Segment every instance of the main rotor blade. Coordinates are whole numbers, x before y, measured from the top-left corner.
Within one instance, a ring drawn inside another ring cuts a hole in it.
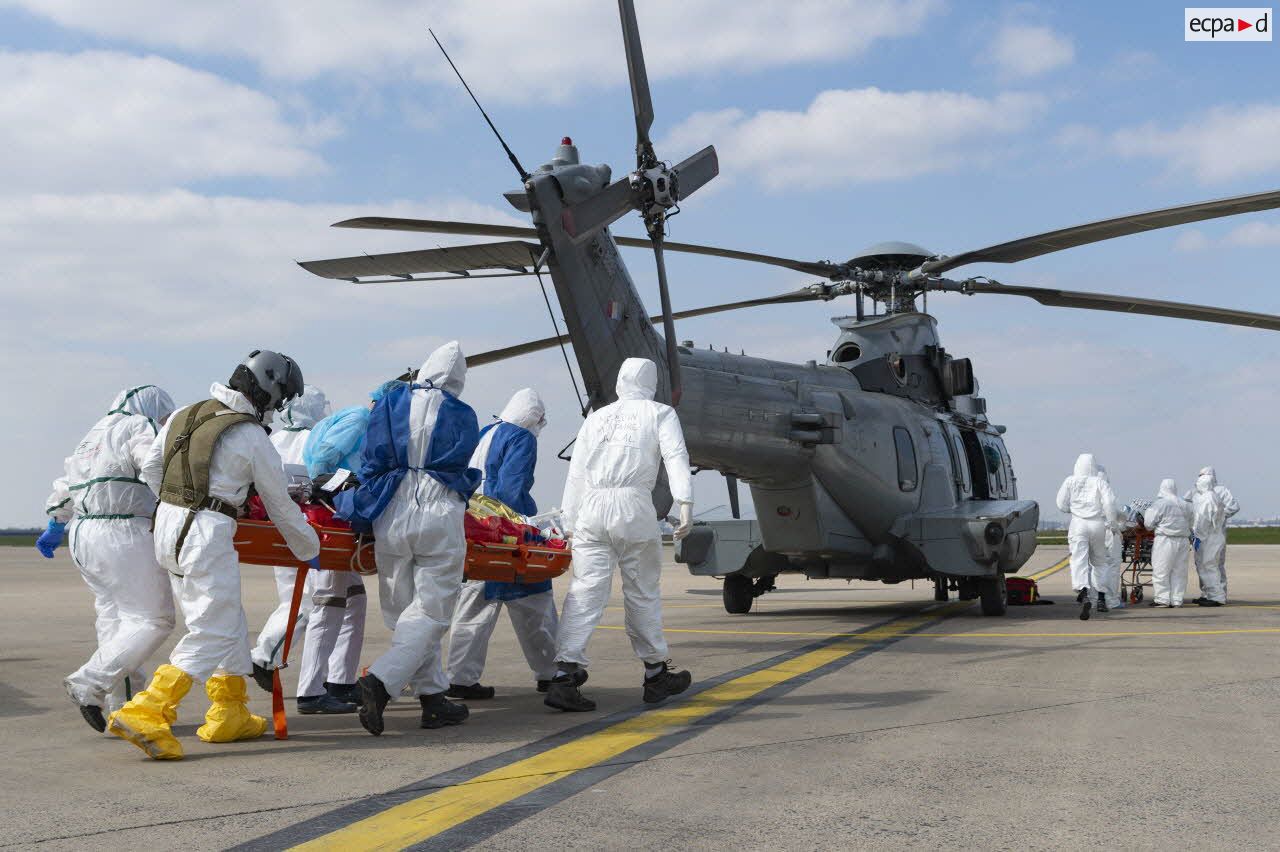
[[[966,265],[979,262],[1010,263],[1065,249],[1133,234],[1167,227],[1280,207],[1280,190],[1276,190],[1161,209],[1093,222],[1031,236],[923,263],[921,272],[938,274]]]
[[[334,223],[334,227],[438,233],[537,239],[539,234],[533,228],[477,223],[389,217],[362,217]],[[841,267],[826,261],[806,261],[718,247],[667,241],[664,245],[666,250],[679,252],[721,257],[782,267],[823,278],[832,278],[840,274]],[[650,249],[650,239],[614,235],[615,242],[621,246]]]
[[[301,267],[320,277],[354,281],[363,277],[383,276],[411,280],[414,275],[433,273],[447,273],[464,274],[472,270],[495,269],[526,271],[533,266],[541,250],[540,244],[521,241],[499,242],[390,253],[323,260],[298,262]]]
[[[638,206],[638,200],[628,177],[624,177],[606,187],[597,194],[571,206],[563,208],[561,216],[562,226],[575,243],[580,243],[590,238],[602,227],[607,226]]]
[[[642,47],[633,0],[619,0],[619,8],[637,131],[637,155],[643,150],[652,151],[652,145],[648,135],[653,122],[654,114]],[[637,165],[643,168],[644,162]]]
[[[684,200],[718,175],[718,156],[713,146],[708,146],[675,166],[673,170],[677,174],[679,196],[677,200]]]
[[[981,282],[967,284],[968,292],[1026,296],[1048,306],[1108,311],[1184,319],[1234,325],[1280,331],[1280,316],[1215,307],[1107,294],[1081,292],[1017,285],[1009,285]]]
[[[389,217],[359,217],[334,223],[332,227],[381,230],[458,234],[467,235],[539,239],[536,230],[528,227],[436,220]]]
[[[824,297],[808,288],[777,295],[692,309],[672,313],[672,320],[679,320],[758,306],[819,300]],[[494,363],[527,354],[553,348],[562,343],[569,344],[571,340],[567,334],[556,337],[548,337],[474,355],[467,355],[468,368]],[[649,318],[655,324],[664,320],[661,314]]]

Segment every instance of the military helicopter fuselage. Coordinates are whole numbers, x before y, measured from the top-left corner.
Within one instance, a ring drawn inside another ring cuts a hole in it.
[[[677,349],[684,388],[676,405],[693,464],[749,483],[757,519],[698,526],[681,547],[680,558],[698,573],[768,578],[786,570],[811,576],[893,581],[961,577],[1003,611],[1003,574],[1020,568],[1034,551],[1038,512],[1035,502],[1017,499],[1016,481],[1000,428],[989,424],[967,361],[953,360],[940,345],[934,317],[909,310],[885,316],[837,321],[841,332],[826,362],[789,363],[686,346]],[[525,198],[509,192],[511,201],[533,215],[592,408],[611,402],[617,370],[626,357],[647,357],[662,365],[659,398],[671,400],[665,345],[648,316],[607,227],[577,242],[564,228],[566,207],[598,191],[608,180],[607,168],[578,166],[576,151],[563,146],[557,158],[530,177]],[[671,504],[661,493],[654,498],[661,515]]]

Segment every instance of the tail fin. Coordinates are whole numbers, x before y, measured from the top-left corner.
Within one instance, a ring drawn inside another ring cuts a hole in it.
[[[663,340],[654,327],[607,228],[600,229],[595,236],[576,246],[561,224],[561,213],[566,204],[562,189],[565,177],[557,170],[537,172],[530,180],[534,221],[544,245],[551,246],[548,265],[588,395],[590,408],[596,409],[614,400],[616,377],[622,362],[629,357],[651,358],[659,367],[658,400],[670,402],[670,387]]]

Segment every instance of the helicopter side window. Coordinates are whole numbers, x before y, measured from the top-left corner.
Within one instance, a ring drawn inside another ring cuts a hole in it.
[[[957,490],[959,499],[966,499],[973,495],[969,479],[969,469],[962,440],[959,431],[953,426],[947,426],[946,430],[954,480]]]
[[[915,450],[913,441],[909,432],[904,427],[895,427],[893,431],[896,452],[899,486],[902,491],[910,492],[916,489],[918,482],[918,470]]]

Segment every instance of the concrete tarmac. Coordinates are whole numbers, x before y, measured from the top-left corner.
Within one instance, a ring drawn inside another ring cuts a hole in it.
[[[591,647],[591,681],[583,690],[601,704],[596,714],[562,714],[543,708],[504,615],[495,633],[484,681],[498,687],[496,700],[470,703],[472,718],[462,727],[419,730],[417,701],[402,698],[390,707],[383,737],[366,735],[354,716],[298,716],[289,700],[291,738],[209,746],[193,736],[208,701],[197,687],[184,701],[176,729],[188,756],[181,762],[154,763],[126,742],[90,730],[60,686],[94,649],[91,597],[63,550],[50,562],[25,549],[0,548],[0,731],[7,781],[0,796],[0,848],[62,849],[283,847],[315,839],[319,848],[387,847],[529,849],[1132,848],[1240,849],[1270,846],[1280,786],[1269,774],[1280,750],[1280,572],[1280,547],[1232,546],[1227,556],[1233,605],[1220,609],[1131,607],[1082,622],[1062,569],[1040,582],[1052,605],[1013,607],[1005,618],[983,618],[975,603],[937,605],[928,584],[890,586],[786,577],[744,617],[724,613],[717,581],[689,577],[681,565],[665,568],[663,597],[673,659],[707,689],[639,714],[640,670],[624,633],[619,586]],[[245,605],[255,632],[276,601],[270,569],[244,566]],[[370,614],[364,662],[371,662],[389,643],[377,609],[376,578],[368,578]],[[1043,547],[1021,574],[1052,568],[1066,553]],[[269,698],[250,683],[253,709],[269,716]],[[1193,569],[1187,597],[1197,596]]]

